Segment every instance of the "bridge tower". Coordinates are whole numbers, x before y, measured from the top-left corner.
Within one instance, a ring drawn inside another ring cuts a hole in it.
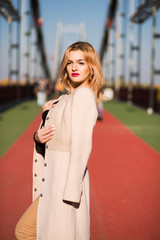
[[[77,34],[79,35],[79,39],[77,40],[84,41],[85,41],[85,23],[82,22],[78,24],[63,24],[62,22],[58,22],[57,27],[56,45],[55,54],[55,59],[54,64],[52,77],[53,81],[56,81],[58,74],[58,72],[60,64],[62,51],[63,39],[63,35],[67,33]]]

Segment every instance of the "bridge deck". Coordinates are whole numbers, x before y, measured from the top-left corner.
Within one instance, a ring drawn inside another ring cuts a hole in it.
[[[105,110],[104,115],[104,121],[98,122],[95,128],[93,140],[93,150],[89,162],[89,166],[91,190],[91,240],[156,240],[160,240],[160,229],[159,225],[160,219],[160,154],[158,153],[136,136],[115,118]],[[33,145],[32,136],[40,121],[41,117],[39,114],[25,132],[17,140],[1,159],[0,177],[1,187],[1,193],[0,204],[1,208],[0,229],[0,239],[6,240],[10,239],[14,239],[14,228],[19,218],[31,202],[32,168],[32,153]]]

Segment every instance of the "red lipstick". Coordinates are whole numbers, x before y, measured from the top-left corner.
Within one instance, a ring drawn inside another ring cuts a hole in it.
[[[74,78],[75,77],[79,76],[79,73],[73,73],[71,74]]]

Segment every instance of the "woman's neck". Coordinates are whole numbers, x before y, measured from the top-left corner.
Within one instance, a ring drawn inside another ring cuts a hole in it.
[[[74,85],[72,82],[70,92],[71,93],[78,88],[83,87],[81,86],[85,86],[90,87],[88,83],[89,82],[83,82],[80,84],[79,82],[78,84],[74,83]]]

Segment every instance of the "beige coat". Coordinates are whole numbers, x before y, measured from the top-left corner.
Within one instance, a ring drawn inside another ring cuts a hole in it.
[[[46,118],[45,126],[55,125],[56,129],[54,136],[50,141],[46,143],[45,159],[34,150],[33,173],[33,200],[37,198],[40,195],[37,218],[37,240],[89,240],[90,236],[89,198],[89,178],[87,164],[90,154],[92,146],[92,134],[93,128],[96,122],[97,116],[96,99],[94,94],[90,88],[86,87],[80,87],[69,95],[63,95],[59,102],[50,110]]]

